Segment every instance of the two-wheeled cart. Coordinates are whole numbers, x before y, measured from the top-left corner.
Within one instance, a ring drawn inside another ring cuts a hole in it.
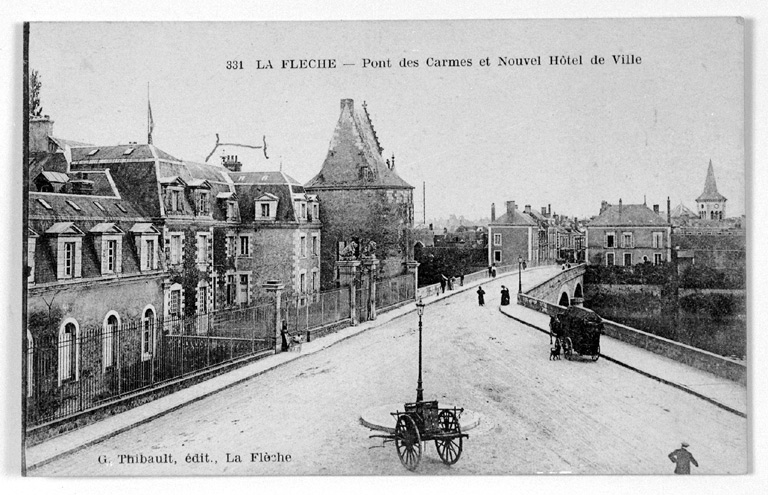
[[[394,433],[373,435],[371,437],[385,438],[384,442],[393,441],[401,462],[406,469],[413,471],[417,469],[427,442],[434,440],[437,453],[444,464],[449,465],[455,464],[460,458],[463,448],[463,438],[468,438],[468,434],[462,433],[459,421],[463,408],[438,408],[438,401],[422,401],[404,404],[405,411],[397,411],[390,414],[396,418],[396,424]]]
[[[600,354],[600,337],[603,332],[603,323],[599,315],[586,308],[574,306],[570,306],[567,310],[560,314],[559,318],[561,327],[558,336],[559,344],[566,359],[571,360],[575,354],[591,357],[592,361],[598,361]]]

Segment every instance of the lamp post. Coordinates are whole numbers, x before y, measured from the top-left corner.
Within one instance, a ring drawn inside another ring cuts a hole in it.
[[[518,293],[522,293],[522,281],[521,277],[522,265],[523,260],[521,256],[519,256],[518,259],[518,266],[519,282]]]
[[[422,318],[424,310],[425,305],[420,297],[416,305],[417,311],[419,318],[419,352],[418,373],[417,394],[416,401],[419,402],[423,401],[422,373]]]

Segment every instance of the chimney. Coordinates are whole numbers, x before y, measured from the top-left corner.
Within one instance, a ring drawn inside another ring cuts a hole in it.
[[[229,170],[233,172],[240,172],[242,168],[242,163],[238,159],[238,155],[227,155],[222,157],[222,165]]]
[[[492,222],[496,220],[496,214],[495,203],[492,203],[491,208],[491,222]]]
[[[547,215],[550,216],[552,215],[551,204],[548,204],[548,206]]]
[[[29,121],[29,152],[48,152],[49,148],[48,137],[52,136],[52,129],[54,123],[47,114],[41,117],[32,117]]]
[[[92,195],[94,187],[94,181],[85,179],[74,179],[69,181],[70,186],[72,194],[83,195]]]
[[[525,210],[524,208],[525,213],[530,214],[531,212],[531,205],[525,205]]]
[[[598,214],[601,214],[610,206],[607,201],[603,200],[601,202],[600,213]]]
[[[545,207],[541,207],[541,212],[542,216],[547,216],[547,208]]]
[[[620,197],[619,202],[619,216],[621,216],[622,212],[622,200]]]
[[[654,213],[658,215],[659,213],[659,205],[654,203],[653,208]]]
[[[506,203],[506,207],[507,213],[509,217],[509,220],[511,220],[513,216],[516,209],[516,206],[515,201],[507,201]]]
[[[352,99],[342,99],[340,105],[342,113],[345,109],[345,108],[352,112],[354,108],[354,100]]]
[[[671,225],[671,208],[670,199],[668,196],[667,201],[667,223],[670,223]]]

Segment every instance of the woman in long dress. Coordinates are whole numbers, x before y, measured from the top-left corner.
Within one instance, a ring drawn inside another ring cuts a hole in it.
[[[480,286],[477,291],[478,297],[478,302],[480,306],[484,306],[484,297],[485,291],[483,290],[481,286]]]

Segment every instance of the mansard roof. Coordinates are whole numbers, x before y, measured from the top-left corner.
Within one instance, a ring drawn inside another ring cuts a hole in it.
[[[620,204],[616,205],[607,206],[606,209],[589,223],[589,227],[604,226],[668,226],[667,221],[644,204]]]
[[[394,159],[388,164],[382,156],[382,149],[364,102],[361,110],[355,108],[354,100],[344,98],[341,102],[341,112],[330,142],[328,153],[319,173],[307,183],[305,187],[318,189],[327,188],[331,189],[348,187],[355,188],[413,188],[399,176],[394,167]]]
[[[726,201],[726,198],[718,192],[713,167],[712,162],[710,159],[703,193],[696,199],[697,202],[712,201]]]

